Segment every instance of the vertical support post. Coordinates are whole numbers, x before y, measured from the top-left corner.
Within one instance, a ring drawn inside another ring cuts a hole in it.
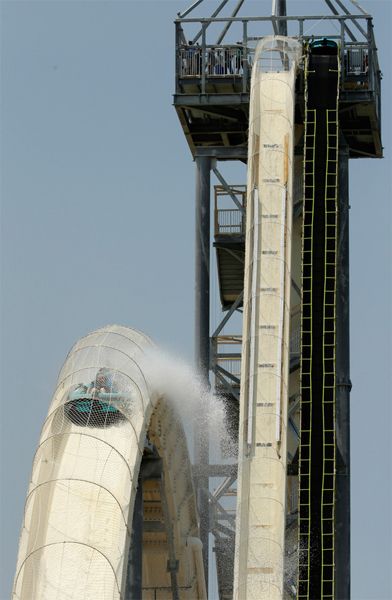
[[[201,65],[202,72],[201,73],[201,93],[204,94],[206,93],[206,65],[207,67],[206,58],[206,25],[204,22],[202,25],[202,45],[201,50],[202,54]]]
[[[344,87],[344,83],[346,78],[346,74],[348,66],[348,55],[346,61],[345,48],[345,25],[343,19],[340,24],[340,54],[341,72],[340,76],[341,80],[340,85],[342,90]]]
[[[335,515],[335,600],[350,600],[350,594],[350,392],[351,388],[350,373],[349,314],[349,196],[348,173],[349,151],[347,144],[342,139],[339,151],[339,190],[338,223],[338,248],[336,313],[337,317],[336,346],[336,425],[337,461]]]
[[[211,159],[205,156],[197,156],[195,160],[196,164],[196,212],[195,216],[196,232],[195,248],[196,274],[196,296],[195,300],[196,320],[195,325],[196,355],[197,367],[202,377],[208,380],[209,366],[209,297],[210,275],[210,181]]]
[[[243,93],[246,93],[248,88],[248,74],[249,70],[248,57],[248,39],[247,41],[248,33],[247,34],[248,26],[248,22],[243,20],[243,37],[242,60],[242,72],[243,84],[242,89]]]
[[[179,31],[180,27],[179,23],[175,23],[175,63],[176,67],[175,80],[175,85],[176,95],[180,92],[179,80],[181,73],[181,69],[180,46],[180,38]]]
[[[210,280],[210,179],[211,161],[210,157],[197,156],[195,160],[196,164],[196,212],[195,217],[196,229],[195,252],[195,349],[196,367],[207,387],[209,384],[210,342],[209,338],[210,320],[210,300],[209,296]],[[208,591],[208,565],[209,513],[209,500],[208,496],[209,484],[208,468],[209,460],[208,400],[203,397],[200,408],[202,418],[195,428],[195,463],[201,466],[200,475],[197,483],[200,520],[200,535],[203,546],[203,557],[206,585]]]
[[[373,38],[373,29],[372,20],[368,18],[367,23],[367,32],[368,54],[368,71],[369,85],[369,89],[374,92],[375,90],[375,78],[374,80],[375,71],[373,62],[374,58]]]
[[[125,600],[140,600],[142,597],[142,563],[143,527],[143,482],[142,473],[140,472],[138,480],[138,485],[135,500],[132,524],[132,533],[131,546],[129,554],[129,558],[125,596]]]
[[[303,19],[299,19],[299,38],[301,39],[303,38],[304,28],[304,21]]]
[[[286,0],[276,0],[276,16],[286,16]],[[287,36],[287,21],[285,20],[279,20],[278,23],[278,34],[282,36]]]

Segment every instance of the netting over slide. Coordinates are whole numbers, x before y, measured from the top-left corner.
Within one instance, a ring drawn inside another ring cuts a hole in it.
[[[289,346],[290,312],[292,214],[295,84],[297,69],[302,53],[302,46],[294,39],[276,36],[262,39],[257,46],[252,74],[249,128],[247,220],[244,299],[243,350],[241,385],[239,474],[234,592],[236,599],[273,600],[283,598],[283,587],[286,487],[287,419],[290,351]]]
[[[85,336],[73,347],[60,373],[57,386],[43,428],[33,464],[31,480],[26,501],[13,594],[13,599],[28,600],[64,599],[105,600],[122,599],[129,584],[128,557],[131,545],[133,511],[138,484],[142,486],[144,518],[143,551],[143,599],[171,599],[174,584],[180,598],[205,598],[205,589],[196,508],[191,476],[191,469],[182,425],[174,407],[149,381],[144,368],[154,344],[145,336],[134,330],[118,326],[109,326]],[[161,477],[139,480],[140,465],[147,452],[156,455],[162,464]],[[174,577],[168,570],[168,564],[174,562],[176,566]]]

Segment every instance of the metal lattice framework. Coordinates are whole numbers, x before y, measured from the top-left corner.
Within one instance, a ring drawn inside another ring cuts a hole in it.
[[[242,348],[236,315],[242,312],[243,288],[239,283],[243,275],[245,240],[244,219],[247,208],[240,187],[225,180],[217,165],[221,161],[247,161],[250,78],[256,45],[261,38],[272,33],[294,37],[306,45],[315,39],[327,37],[338,43],[340,71],[338,110],[328,125],[340,128],[339,163],[329,164],[328,169],[338,167],[339,192],[337,201],[340,218],[336,232],[339,250],[337,258],[336,346],[336,422],[338,447],[336,486],[337,555],[334,563],[342,565],[335,575],[336,598],[347,598],[349,593],[349,393],[351,386],[349,374],[348,293],[348,158],[382,157],[380,130],[380,72],[371,16],[356,1],[328,0],[314,4],[322,14],[306,15],[290,14],[288,9],[295,9],[295,1],[273,0],[270,15],[259,15],[260,5],[242,0],[225,0],[214,3],[198,0],[176,16],[176,83],[174,104],[196,164],[197,181],[196,194],[196,356],[199,369],[207,379],[211,369],[217,390],[227,400],[232,429],[236,429],[240,396],[240,369]],[[299,390],[301,269],[300,259],[292,275],[291,335],[290,344],[290,388],[288,414],[288,480],[290,513],[287,518],[289,540],[296,518],[296,480],[298,472],[300,426],[299,417],[300,394]],[[219,182],[215,187],[215,242],[221,303],[224,313],[210,339],[209,310],[209,217],[210,205],[209,192],[211,171]],[[221,509],[211,511],[211,530],[214,534],[220,593],[221,598],[231,598],[231,586],[221,584],[226,576],[219,566],[227,559],[221,549],[234,531],[233,515]],[[217,477],[219,465],[209,465],[208,434],[204,430],[196,459],[199,487],[209,488],[209,477]],[[295,151],[296,170],[301,173],[304,139],[299,127],[305,122],[304,77],[299,73],[296,115],[297,139]],[[295,252],[301,256],[302,235],[301,230],[304,191],[299,176],[295,182],[293,220]],[[234,465],[228,474],[228,466],[222,466],[220,489],[236,490]],[[207,493],[199,495],[201,512],[205,515],[209,506],[215,506],[212,492],[208,489]],[[293,572],[287,576],[286,593],[291,597],[296,576]],[[223,195],[233,204],[221,209],[219,202]],[[201,532],[206,546],[208,525],[206,520]],[[208,569],[207,552],[204,567]]]

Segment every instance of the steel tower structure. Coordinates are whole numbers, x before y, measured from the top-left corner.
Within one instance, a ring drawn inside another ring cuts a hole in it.
[[[305,348],[312,344],[324,359],[323,366],[310,365],[309,376],[314,381],[329,369],[326,359],[326,343],[317,349],[318,335],[307,341],[306,311],[307,277],[312,277],[314,288],[308,292],[317,296],[317,288],[329,277],[334,278],[332,291],[334,311],[330,318],[334,333],[333,382],[321,389],[331,388],[335,410],[331,427],[333,451],[329,460],[325,450],[328,444],[321,445],[325,478],[329,467],[334,480],[334,513],[331,519],[334,557],[329,567],[328,583],[316,583],[322,563],[308,555],[299,571],[298,598],[316,597],[314,585],[321,585],[324,596],[343,600],[350,597],[350,413],[349,304],[349,227],[348,166],[350,158],[382,157],[380,94],[380,74],[371,16],[354,1],[326,0],[317,4],[327,9],[327,14],[289,15],[285,0],[274,0],[271,15],[248,15],[249,5],[243,0],[217,2],[209,16],[204,13],[212,4],[197,0],[179,15],[176,21],[176,84],[174,104],[195,163],[196,171],[196,265],[195,331],[197,368],[207,381],[213,372],[215,389],[225,398],[233,437],[237,433],[240,382],[241,338],[237,331],[227,333],[234,315],[242,310],[244,294],[244,271],[246,192],[244,186],[228,184],[217,165],[224,161],[247,161],[250,79],[255,47],[259,39],[270,34],[294,37],[306,48],[316,38],[335,40],[338,46],[335,68],[339,75],[330,85],[336,85],[335,103],[327,107],[327,130],[316,138],[315,119],[320,118],[317,86],[321,83],[312,80],[314,69],[324,69],[310,60],[298,76],[295,113],[295,159],[299,176],[294,196],[293,223],[294,228],[291,313],[289,426],[290,432],[287,475],[292,493],[292,510],[287,519],[288,534],[292,522],[298,526],[300,538],[311,534],[305,527],[307,504],[312,511],[312,501],[304,499],[312,478],[316,483],[319,456],[315,454],[313,472],[307,472],[307,443],[306,407],[316,403],[312,416],[314,442],[321,433],[326,441],[327,430],[316,431],[327,412],[317,418],[317,400],[306,399],[307,354]],[[208,575],[208,544],[210,532],[214,535],[220,599],[232,597],[233,542],[235,533],[235,519],[225,508],[223,497],[235,489],[236,465],[211,465],[209,447],[210,433],[200,429],[195,432],[196,444],[194,473],[198,492],[205,571]],[[314,254],[311,265],[322,259],[326,265],[319,283],[320,268],[313,266],[309,276],[305,272],[308,267],[300,248],[306,243],[309,210],[321,218],[314,204],[317,194],[333,194],[338,219],[334,221],[335,271],[327,275],[327,256]],[[210,328],[210,222],[211,210],[210,201],[211,173],[215,176],[214,235],[221,305],[224,315],[213,333]],[[322,159],[308,159],[310,153],[317,158],[320,143],[326,146],[321,175],[327,183],[319,183],[314,173]],[[326,302],[312,306],[313,319]],[[209,480],[221,476],[220,484],[213,490]],[[297,502],[298,469],[302,478]],[[307,582],[300,570],[309,572]],[[325,466],[334,456],[332,467]],[[296,10],[294,1],[287,7]],[[294,591],[287,589],[288,598]],[[319,490],[325,499],[327,492]]]

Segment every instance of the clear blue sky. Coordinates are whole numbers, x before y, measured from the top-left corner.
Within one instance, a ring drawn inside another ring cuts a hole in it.
[[[182,1],[69,1],[1,1],[1,366],[2,370],[1,451],[1,600],[9,597],[15,565],[18,538],[33,455],[59,370],[72,343],[90,330],[114,322],[140,328],[162,344],[191,359],[193,354],[194,166],[171,101],[174,88],[174,16],[189,3]],[[352,436],[352,600],[387,600],[391,598],[391,393],[391,117],[391,0],[363,0],[362,5],[373,13],[384,78],[383,114],[385,159],[352,161],[350,167],[351,220]],[[301,12],[321,12],[321,2],[290,2]],[[260,1],[260,14],[269,13],[270,1]]]

